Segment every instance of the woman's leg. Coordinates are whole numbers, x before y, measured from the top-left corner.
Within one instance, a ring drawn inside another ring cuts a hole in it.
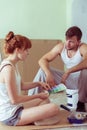
[[[52,103],[47,103],[49,104],[45,104],[43,105],[37,106],[30,108],[25,108],[22,112],[21,118],[20,119],[17,125],[23,125],[28,124],[34,122],[37,124],[35,125],[40,125],[41,122],[41,125],[47,125],[49,123],[49,125],[57,123],[59,120],[57,115],[57,119],[56,116],[57,114],[58,116],[58,110],[59,112],[58,106]],[[49,122],[47,122],[46,124],[45,118],[47,121],[47,118]],[[39,122],[40,123],[37,122],[38,120]]]
[[[50,103],[50,100],[48,98],[44,100],[39,98],[35,98],[37,99],[32,99],[32,100],[25,103],[23,103],[23,107],[25,108],[29,108],[34,107],[39,105],[46,104]]]
[[[49,118],[42,120],[34,122],[34,124],[39,126],[48,125],[52,125],[56,124],[61,120],[58,118],[58,114],[55,116],[53,116]]]

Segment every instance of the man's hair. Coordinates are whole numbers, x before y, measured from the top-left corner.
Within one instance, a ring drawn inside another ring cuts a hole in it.
[[[82,32],[80,28],[76,26],[73,26],[71,27],[66,31],[65,36],[68,38],[72,38],[70,37],[76,36],[77,38],[77,40],[81,40],[82,34]]]

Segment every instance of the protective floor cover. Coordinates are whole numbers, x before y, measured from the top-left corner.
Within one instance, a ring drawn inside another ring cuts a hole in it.
[[[52,125],[48,126],[37,126],[33,125],[19,126],[6,126],[2,124],[0,124],[0,130],[32,130],[36,129],[37,130],[46,129],[50,128],[48,129],[57,128],[65,128],[69,127],[82,126],[86,126],[87,124],[87,119],[84,123],[80,124],[70,124],[67,119],[67,118],[70,114],[71,113],[65,110],[61,110],[59,113],[59,116],[58,117],[60,120],[58,124],[54,125],[50,126]]]

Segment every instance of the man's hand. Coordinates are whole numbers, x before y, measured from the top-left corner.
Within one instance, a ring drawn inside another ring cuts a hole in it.
[[[48,91],[49,90],[51,90],[51,88],[49,84],[44,82],[39,82],[40,86],[44,88],[44,89]]]
[[[46,81],[50,86],[51,88],[55,86],[56,84],[55,80],[52,74],[50,74],[46,76]]]
[[[67,77],[68,79],[69,74],[68,69],[63,75],[61,81],[61,83],[65,84]]]

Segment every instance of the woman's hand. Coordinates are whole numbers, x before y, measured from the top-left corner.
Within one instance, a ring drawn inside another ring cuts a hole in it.
[[[39,82],[40,86],[44,88],[44,89],[48,91],[48,90],[52,90],[51,89],[50,85],[44,82]]]
[[[38,94],[39,98],[43,99],[47,99],[49,97],[49,93],[47,92],[43,92]]]

